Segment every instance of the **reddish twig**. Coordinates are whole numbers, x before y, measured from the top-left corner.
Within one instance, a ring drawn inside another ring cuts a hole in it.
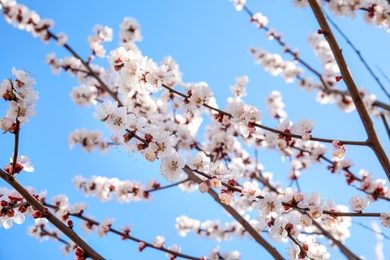
[[[177,252],[168,249],[163,247],[159,248],[155,247],[152,243],[145,242],[145,241],[132,236],[131,237],[129,233],[120,231],[110,227],[108,231],[118,235],[125,239],[128,239],[138,243],[142,242],[145,243],[145,247],[150,247],[176,256],[179,257],[186,259],[198,260],[201,258],[199,257],[195,257]],[[94,220],[88,217],[84,216],[80,214],[69,214],[69,216],[73,216],[74,217],[85,221],[92,225],[99,226],[100,222]],[[58,209],[59,207],[54,205],[48,204],[45,203],[45,207],[46,206],[53,209]]]
[[[13,154],[12,171],[12,175],[14,175],[16,171],[16,167],[18,155],[19,142],[20,124],[19,120],[16,117],[16,124],[14,132],[14,137],[15,135],[14,142],[14,150]]]

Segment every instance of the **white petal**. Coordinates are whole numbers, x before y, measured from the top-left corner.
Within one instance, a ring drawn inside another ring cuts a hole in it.
[[[8,229],[12,227],[13,225],[12,219],[8,219],[3,222],[3,227],[6,229]]]
[[[17,224],[19,224],[19,225],[24,223],[25,219],[25,215],[21,213],[22,214],[16,214],[14,218],[14,222]]]

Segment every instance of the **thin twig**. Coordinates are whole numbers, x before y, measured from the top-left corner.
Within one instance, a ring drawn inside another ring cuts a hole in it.
[[[155,188],[153,189],[145,190],[144,192],[150,193],[156,191],[158,191],[170,188],[176,186],[177,186],[188,181],[191,181],[189,180],[191,179],[188,178],[184,179],[175,183],[173,183],[169,185],[164,186]]]
[[[390,79],[389,78],[382,70],[378,65],[375,65],[377,69],[378,69],[381,74],[385,79],[387,82],[388,83],[390,84]]]
[[[359,222],[353,221],[352,222],[354,223],[374,233],[374,234],[383,236],[385,239],[390,240],[390,236],[388,236],[382,232],[378,232],[367,226]]]
[[[139,242],[143,242],[148,247],[150,247],[182,258],[189,259],[198,260],[201,258],[191,256],[177,252],[168,249],[163,247],[161,248],[157,248],[153,246],[153,244],[144,241],[135,237],[131,236],[128,234],[115,229],[110,227],[109,231],[122,237],[139,243]],[[69,216],[72,216],[88,222],[89,223],[93,225],[98,226],[100,225],[100,223],[92,219],[79,214],[69,214]],[[45,206],[50,207],[48,208],[58,209],[58,206],[53,205],[49,204],[45,204]]]
[[[20,124],[19,120],[16,117],[16,124],[14,132],[14,137],[15,135],[14,142],[14,150],[13,154],[12,171],[12,175],[14,175],[16,171],[16,167],[18,155],[19,142]]]
[[[387,134],[390,140],[390,127],[385,114],[384,113],[380,113],[381,118],[386,130]]]
[[[42,236],[46,235],[54,238],[58,240],[58,241],[63,243],[64,244],[69,246],[69,243],[63,239],[59,237],[57,233],[53,232],[54,233],[51,233],[45,230],[43,226],[41,226]]]
[[[299,139],[302,139],[302,136],[300,135],[288,133],[259,124],[255,123],[254,125],[265,130],[279,134],[283,135],[284,136],[291,137]],[[370,144],[366,141],[352,141],[344,140],[340,140],[338,141],[344,145],[366,146],[367,146]],[[328,143],[332,143],[335,139],[327,139],[323,138],[311,137],[310,140],[312,141],[316,141]]]

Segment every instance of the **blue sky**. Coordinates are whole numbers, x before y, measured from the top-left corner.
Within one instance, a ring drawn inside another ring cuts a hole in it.
[[[84,58],[90,54],[87,40],[95,24],[107,25],[114,29],[114,41],[105,45],[108,51],[117,47],[119,26],[125,16],[131,16],[139,21],[144,39],[139,45],[143,54],[158,62],[165,56],[171,55],[179,65],[185,82],[206,81],[213,90],[219,106],[223,108],[230,93],[228,89],[238,76],[248,75],[250,82],[247,87],[248,95],[244,100],[265,110],[264,98],[274,89],[282,92],[289,119],[295,122],[302,118],[315,121],[314,136],[332,139],[365,140],[364,130],[356,112],[347,114],[339,112],[335,105],[320,105],[315,100],[315,94],[299,90],[295,83],[287,84],[280,78],[271,76],[255,63],[248,50],[249,46],[260,47],[271,52],[281,53],[281,47],[265,39],[265,33],[248,22],[248,16],[243,12],[237,12],[229,1],[179,0],[155,1],[70,1],[65,2],[49,1],[27,1],[21,2],[44,17],[51,18],[55,21],[54,32],[66,32],[69,37],[68,43]],[[93,198],[87,198],[73,187],[71,180],[77,175],[89,176],[96,175],[141,181],[145,183],[152,178],[157,178],[163,185],[168,183],[160,176],[158,163],[147,163],[141,157],[112,149],[108,156],[96,153],[87,154],[78,149],[69,150],[66,137],[76,128],[99,129],[110,135],[103,125],[92,117],[93,108],[78,107],[70,101],[69,92],[77,83],[75,79],[64,73],[59,76],[51,74],[50,68],[43,62],[47,53],[55,52],[59,58],[69,54],[52,42],[46,45],[26,32],[18,30],[0,19],[0,31],[3,35],[0,44],[0,79],[12,77],[11,67],[23,68],[31,72],[35,78],[40,97],[36,107],[37,115],[22,129],[20,152],[30,157],[35,168],[35,173],[23,173],[17,178],[25,185],[48,191],[48,198],[58,194],[67,194],[72,202],[88,202],[87,214],[94,215],[98,221],[108,217],[115,217],[114,227],[118,228],[126,224],[133,225],[132,235],[152,242],[157,235],[165,236],[167,245],[178,244],[184,253],[195,255],[208,255],[211,249],[220,244],[222,250],[238,250],[242,252],[242,259],[268,259],[268,255],[261,247],[247,239],[219,243],[210,239],[198,239],[193,233],[184,239],[178,235],[174,227],[175,218],[183,214],[201,221],[221,219],[221,223],[232,220],[212,199],[197,192],[188,195],[176,189],[157,192],[153,201],[124,204],[114,201],[102,203]],[[248,1],[248,6],[255,12],[260,11],[270,19],[269,26],[282,33],[289,46],[300,49],[301,57],[320,70],[320,64],[307,44],[307,36],[319,28],[309,9],[297,10],[285,1]],[[359,14],[355,20],[345,18],[336,20],[339,25],[366,57],[369,64],[380,67],[386,74],[390,74],[389,59],[389,35],[383,30],[364,24]],[[23,259],[28,258],[53,259],[71,259],[61,257],[58,242],[40,242],[26,235],[27,227],[33,222],[30,217],[22,226],[14,225],[11,230],[0,229],[0,259]],[[347,205],[350,197],[360,194],[353,188],[345,186],[343,175],[329,175],[323,163],[304,173],[300,184],[304,192],[319,191],[324,198],[333,200],[338,204]],[[80,233],[96,250],[109,259],[165,259],[164,254],[148,248],[144,253],[137,253],[138,245],[132,242],[124,242],[111,233],[104,239]],[[339,41],[358,86],[365,87],[382,101],[389,101],[369,75],[345,41]],[[348,147],[347,158],[351,158],[355,164],[352,169],[356,173],[363,168],[373,173],[376,178],[387,178],[370,149],[363,147]],[[351,229],[352,237],[346,240],[347,246],[357,254],[372,260],[375,237],[373,233],[356,225]],[[259,160],[283,185],[287,185],[288,162],[282,162],[277,152],[265,150],[259,153]],[[13,150],[13,135],[0,135],[0,157],[3,165],[7,164]],[[389,140],[380,121],[373,119],[384,148],[389,153]],[[374,203],[366,210],[370,212],[390,211],[388,203]],[[262,123],[273,128],[278,123],[264,111]],[[280,244],[276,246],[284,255],[289,244]],[[385,245],[384,254],[390,256],[389,240],[384,240]],[[343,256],[329,248],[333,260]],[[353,219],[368,225],[374,219]],[[0,110],[4,114],[7,108],[5,102],[0,102]],[[107,68],[105,59],[96,62]],[[346,89],[341,82],[340,89]]]

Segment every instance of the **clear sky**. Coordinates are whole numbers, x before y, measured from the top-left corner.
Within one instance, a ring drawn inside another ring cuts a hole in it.
[[[109,25],[114,31],[114,41],[105,44],[107,51],[117,47],[119,26],[124,17],[132,16],[140,23],[143,37],[139,47],[143,54],[158,62],[165,56],[171,55],[179,65],[185,82],[206,81],[213,90],[219,106],[224,108],[235,78],[244,75],[249,77],[247,103],[257,105],[259,109],[266,110],[265,97],[274,90],[282,92],[289,120],[295,122],[303,118],[315,121],[313,135],[318,137],[362,141],[366,139],[363,127],[356,112],[346,114],[339,111],[335,105],[321,105],[315,101],[315,94],[299,90],[296,83],[287,84],[279,77],[273,77],[256,65],[248,50],[250,46],[260,47],[270,52],[283,53],[279,45],[266,39],[264,31],[258,29],[250,23],[247,14],[235,10],[232,3],[226,0],[210,1],[203,0],[129,1],[27,1],[22,2],[41,16],[55,20],[54,32],[65,32],[69,37],[68,43],[85,59],[90,53],[87,40],[95,24]],[[11,77],[12,67],[28,70],[35,76],[40,97],[36,105],[37,114],[21,131],[20,152],[30,157],[35,168],[35,173],[23,172],[18,178],[22,184],[33,187],[38,191],[47,190],[49,198],[58,194],[68,194],[71,203],[86,201],[89,206],[87,213],[96,217],[98,221],[108,217],[116,217],[113,227],[118,228],[126,224],[132,225],[132,236],[152,242],[157,235],[165,236],[167,245],[178,244],[184,253],[196,256],[208,255],[211,249],[219,245],[222,250],[240,250],[243,259],[269,259],[269,255],[258,245],[247,239],[219,243],[210,239],[198,239],[194,233],[185,238],[179,236],[174,227],[176,217],[183,214],[201,221],[221,219],[221,223],[232,220],[207,194],[203,195],[198,192],[188,194],[175,189],[155,193],[152,201],[122,204],[116,201],[101,203],[95,198],[87,198],[79,191],[75,189],[71,181],[77,174],[86,177],[94,175],[141,181],[145,183],[152,178],[158,179],[163,186],[169,183],[160,176],[158,163],[147,163],[142,157],[113,149],[106,156],[96,152],[87,154],[77,148],[70,150],[67,142],[68,134],[78,128],[104,131],[108,138],[109,133],[100,122],[92,117],[93,108],[78,107],[70,101],[69,91],[78,84],[75,79],[62,72],[60,76],[52,75],[49,67],[43,61],[48,53],[55,52],[59,58],[69,54],[53,42],[46,45],[26,32],[18,30],[0,19],[0,80]],[[261,12],[269,18],[269,27],[277,29],[292,49],[299,48],[301,57],[321,71],[321,66],[307,43],[308,36],[319,28],[309,9],[296,10],[289,1],[248,1],[248,5],[253,12]],[[59,242],[48,241],[40,242],[26,235],[27,227],[34,222],[29,217],[23,225],[15,225],[9,230],[0,227],[0,259],[72,259],[74,256],[62,257]],[[376,66],[382,69],[386,75],[390,74],[389,36],[385,31],[363,23],[360,13],[356,19],[334,19],[367,59],[377,73]],[[303,175],[300,185],[303,192],[319,191],[325,200],[331,199],[337,204],[347,205],[350,197],[360,194],[356,189],[346,186],[343,175],[330,175],[324,163],[313,167]],[[165,254],[149,248],[145,252],[137,253],[138,244],[127,241],[123,242],[112,233],[102,240],[95,235],[80,233],[98,252],[108,259],[166,259]],[[357,254],[369,259],[374,259],[375,235],[357,224],[369,225],[374,219],[355,219],[351,231],[352,237],[346,240],[346,245]],[[389,101],[344,40],[339,41],[358,86],[363,87],[376,94],[380,101]],[[387,178],[369,147],[348,147],[347,158],[354,160],[353,173],[363,168],[373,173],[376,178]],[[273,172],[275,177],[284,186],[288,185],[287,176],[290,167],[288,161],[283,162],[277,152],[266,150],[259,152],[259,159],[267,171]],[[13,135],[0,135],[0,157],[3,165],[8,163],[13,150]],[[389,153],[389,140],[379,119],[373,119],[384,148]],[[367,212],[390,211],[389,204],[378,202],[369,206]],[[274,128],[278,122],[270,118],[265,110],[262,123]],[[389,240],[384,239],[384,254],[390,255]],[[288,244],[278,244],[277,248],[285,255]],[[7,108],[5,102],[0,101],[0,112],[4,115]],[[344,258],[329,247],[333,259]],[[108,67],[105,59],[95,61],[100,65]],[[382,76],[381,81],[390,89],[389,84]],[[340,82],[339,86],[343,91],[346,87]],[[282,54],[285,59],[290,60],[290,56]],[[389,229],[384,229],[385,234],[390,235]],[[202,131],[198,139],[203,140]]]

